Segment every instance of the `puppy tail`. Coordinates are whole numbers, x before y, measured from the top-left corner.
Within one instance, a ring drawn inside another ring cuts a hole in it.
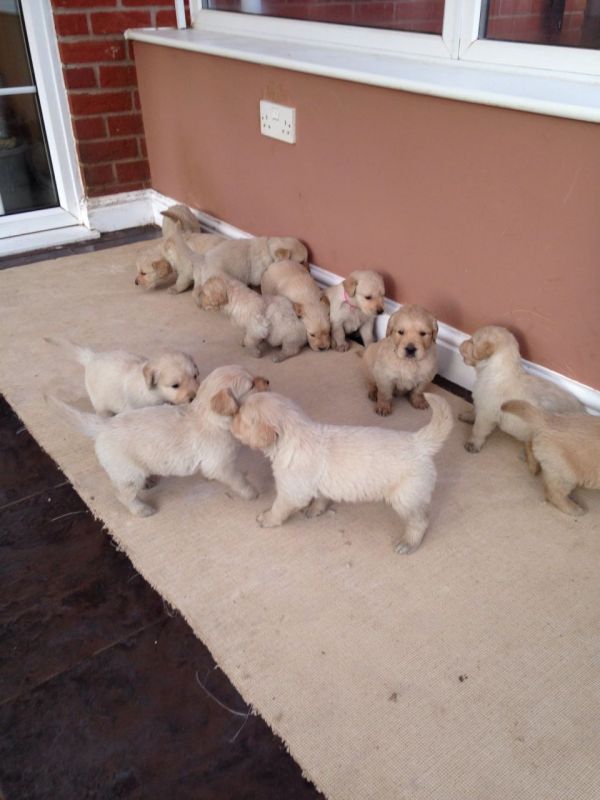
[[[75,344],[69,340],[63,337],[44,337],[44,339],[47,343],[60,348],[85,367],[94,357],[94,351],[89,348],[83,347]]]
[[[95,439],[104,427],[107,422],[103,418],[94,414],[83,412],[51,395],[45,396],[46,402],[54,406],[61,416],[73,427],[89,438]]]
[[[424,395],[430,406],[432,411],[432,416],[429,424],[419,430],[414,434],[420,444],[430,455],[434,455],[439,451],[451,432],[454,422],[450,406],[444,398],[438,395],[430,393],[425,393]]]
[[[510,400],[502,404],[501,411],[505,413],[513,414],[523,421],[533,432],[543,426],[545,418],[545,413],[528,402],[520,400]]]

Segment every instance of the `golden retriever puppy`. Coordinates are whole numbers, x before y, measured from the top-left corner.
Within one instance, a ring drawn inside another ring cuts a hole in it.
[[[276,295],[285,297],[294,304],[294,309],[297,315],[302,321],[306,329],[309,347],[314,351],[327,350],[330,346],[330,333],[329,300],[311,276],[307,269],[292,260],[284,260],[271,264],[264,273],[261,280],[261,290],[263,294]]]
[[[438,330],[437,322],[430,312],[418,305],[405,305],[390,317],[385,338],[368,346],[363,356],[368,378],[368,398],[375,402],[375,412],[384,417],[392,413],[392,399],[394,394],[407,394],[411,405],[418,409],[428,408],[423,392],[437,372],[437,357],[435,344]]]
[[[487,326],[476,331],[473,337],[461,343],[459,350],[464,362],[476,369],[476,379],[473,394],[474,409],[459,415],[462,422],[473,423],[473,430],[465,446],[466,451],[474,453],[478,452],[496,427],[521,441],[527,441],[527,428],[516,416],[506,417],[501,410],[502,403],[511,399],[523,400],[551,412],[581,412],[585,409],[573,395],[545,379],[527,374],[522,364],[517,340],[507,329],[497,326]]]
[[[82,412],[55,398],[49,398],[74,427],[95,441],[95,451],[98,459],[113,484],[119,500],[136,516],[149,516],[156,510],[138,497],[140,491],[148,486],[151,476],[187,476],[200,472],[208,479],[220,481],[244,499],[254,499],[257,494],[235,462],[240,445],[230,432],[232,416],[238,406],[251,392],[268,389],[267,379],[253,376],[241,367],[235,365],[217,368],[204,379],[193,402],[185,407],[161,406],[128,411],[109,419]]]
[[[199,298],[202,308],[209,310],[221,310],[244,332],[243,345],[255,357],[262,357],[261,342],[266,341],[273,347],[281,347],[280,351],[273,356],[273,361],[277,363],[297,354],[307,342],[307,334],[304,325],[295,313],[292,303],[285,298],[259,294],[235,279],[225,275],[217,275],[210,278],[204,283]]]
[[[271,461],[277,492],[273,507],[257,516],[258,523],[264,527],[279,526],[295,512],[305,508],[308,516],[317,516],[326,510],[330,502],[388,502],[405,522],[405,533],[396,546],[397,553],[410,553],[419,546],[428,525],[427,513],[436,479],[436,472],[433,457],[441,448],[453,425],[449,404],[438,395],[427,395],[433,413],[430,423],[415,433],[402,432],[370,427],[356,427],[319,424],[306,416],[296,404],[281,395],[270,394],[259,397],[248,397],[240,406],[234,417],[231,429],[234,436],[249,447],[262,450]]]
[[[329,298],[332,341],[332,348],[341,352],[347,351],[350,346],[346,339],[346,333],[352,333],[359,330],[365,347],[374,342],[374,321],[376,316],[384,311],[384,303],[385,291],[383,278],[378,272],[363,270],[353,272],[339,284],[327,288],[324,293]]]
[[[168,293],[177,294],[185,291],[203,279],[198,272],[203,266],[203,256],[227,240],[222,236],[214,234],[192,233],[185,236],[178,223],[173,232],[162,244],[162,252],[176,278],[175,284],[168,289]],[[137,285],[147,285],[150,273],[146,270],[143,283],[136,281]]]
[[[162,228],[163,239],[166,239],[173,235],[178,228],[185,234],[192,233],[202,233],[202,228],[200,223],[188,206],[181,204],[177,204],[170,207],[161,213],[163,217]]]
[[[150,359],[124,351],[97,352],[87,347],[81,347],[65,339],[47,337],[45,341],[61,348],[84,367],[86,391],[97,414],[104,415],[118,414],[124,411],[168,403],[176,405],[192,402],[198,389],[198,369],[192,357],[182,352],[167,352]]]
[[[538,474],[541,467],[546,499],[564,513],[576,516],[585,513],[585,509],[568,496],[578,486],[591,489],[600,489],[600,417],[577,413],[552,414],[522,400],[511,400],[502,404],[501,410],[505,416],[516,416],[527,427],[527,463],[533,474]]]

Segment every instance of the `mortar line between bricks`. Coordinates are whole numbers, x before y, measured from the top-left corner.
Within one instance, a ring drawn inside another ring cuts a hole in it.
[[[142,626],[125,636],[121,637],[94,651],[84,656],[77,661],[64,668],[57,670],[35,684],[29,684],[25,686],[19,691],[0,701],[0,708],[8,704],[19,700],[20,697],[36,690],[57,678],[68,673],[85,662],[93,659],[114,647],[124,643],[137,636],[141,633],[156,626],[169,617],[164,611],[159,618]]]

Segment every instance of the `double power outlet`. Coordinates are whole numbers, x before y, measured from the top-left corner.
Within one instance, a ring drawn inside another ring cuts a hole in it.
[[[295,108],[288,107],[270,102],[265,100],[260,100],[260,120],[261,134],[276,139],[292,144],[296,143],[296,131]]]

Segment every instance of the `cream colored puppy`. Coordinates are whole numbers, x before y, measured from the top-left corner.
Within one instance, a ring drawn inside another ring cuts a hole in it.
[[[195,397],[199,383],[198,369],[192,357],[182,352],[165,353],[151,359],[124,351],[96,352],[89,348],[76,345],[65,339],[47,337],[45,341],[61,348],[84,367],[86,391],[96,412],[101,415],[119,414],[123,411],[168,403],[175,405],[191,402]]]
[[[81,412],[55,398],[49,398],[74,427],[94,440],[97,458],[113,483],[119,500],[136,516],[149,516],[156,510],[138,497],[140,491],[147,487],[152,476],[186,476],[201,472],[205,478],[220,481],[244,499],[255,499],[257,493],[235,463],[239,445],[230,430],[232,416],[238,406],[251,392],[264,390],[269,386],[266,379],[253,376],[240,366],[218,367],[203,380],[193,403],[184,407],[162,406],[125,412],[109,419]]]
[[[346,333],[352,333],[359,330],[365,347],[374,342],[374,321],[376,316],[384,311],[384,303],[385,291],[383,278],[378,272],[360,270],[353,272],[339,284],[327,288],[324,293],[329,298],[333,349],[342,352],[347,351],[350,346],[346,339]]]
[[[578,486],[591,489],[600,489],[600,417],[574,413],[552,414],[542,410],[527,402],[520,400],[511,400],[502,404],[501,410],[505,416],[517,416],[527,428],[528,441],[527,458],[528,465],[533,474],[538,474],[541,467],[546,499],[566,514],[576,516],[586,513],[584,509],[568,495]]]
[[[244,331],[243,346],[255,357],[262,357],[261,344],[264,340],[273,347],[281,347],[280,351],[273,356],[273,361],[277,363],[297,354],[307,342],[307,334],[304,325],[295,313],[292,303],[285,298],[259,294],[235,279],[224,275],[218,275],[210,278],[204,283],[199,298],[202,308],[209,310],[221,310],[230,317],[233,323]]]
[[[319,424],[307,417],[294,402],[276,393],[262,396],[248,397],[234,417],[231,429],[234,436],[249,447],[262,450],[271,461],[277,493],[273,506],[258,516],[258,522],[264,527],[279,526],[295,512],[305,508],[308,516],[317,516],[326,510],[330,502],[388,502],[405,522],[405,533],[396,546],[397,553],[410,553],[419,546],[428,525],[427,513],[436,479],[436,472],[433,457],[441,448],[454,424],[448,403],[437,395],[427,395],[433,411],[430,423],[415,433],[402,432],[370,427],[356,427]]]
[[[173,232],[162,244],[162,255],[168,262],[172,271],[176,276],[175,284],[169,288],[168,293],[180,294],[196,284],[196,280],[201,280],[197,273],[203,266],[203,256],[227,240],[222,236],[214,234],[192,233],[185,235],[178,223]],[[146,283],[151,279],[148,271],[144,277],[145,283],[136,280],[137,285],[144,285],[150,288]]]
[[[375,412],[383,417],[392,413],[392,399],[394,394],[407,394],[411,405],[418,409],[427,409],[427,402],[424,396],[424,390],[433,379],[437,371],[437,357],[435,344],[438,330],[437,322],[430,312],[418,305],[405,305],[390,317],[385,338],[368,346],[363,356],[368,378],[368,398],[376,403]]]
[[[268,267],[261,279],[261,290],[263,294],[276,295],[285,297],[294,304],[294,309],[297,315],[302,321],[306,329],[309,347],[314,351],[330,349],[330,335],[329,298],[322,292],[306,268],[293,261],[287,260],[274,263]]]
[[[517,340],[506,328],[495,326],[487,326],[480,329],[469,339],[462,342],[459,349],[465,363],[476,368],[476,379],[473,394],[474,409],[459,415],[462,422],[473,423],[473,430],[465,446],[466,450],[473,453],[479,452],[488,437],[497,427],[520,441],[527,441],[527,427],[515,416],[506,417],[501,410],[502,403],[510,399],[523,400],[550,412],[582,412],[585,408],[573,395],[544,379],[526,374],[522,364]]]
[[[165,240],[175,233],[179,228],[185,235],[191,233],[202,233],[202,228],[200,223],[188,206],[181,204],[177,204],[170,207],[161,213],[163,217],[162,226],[162,235]]]

